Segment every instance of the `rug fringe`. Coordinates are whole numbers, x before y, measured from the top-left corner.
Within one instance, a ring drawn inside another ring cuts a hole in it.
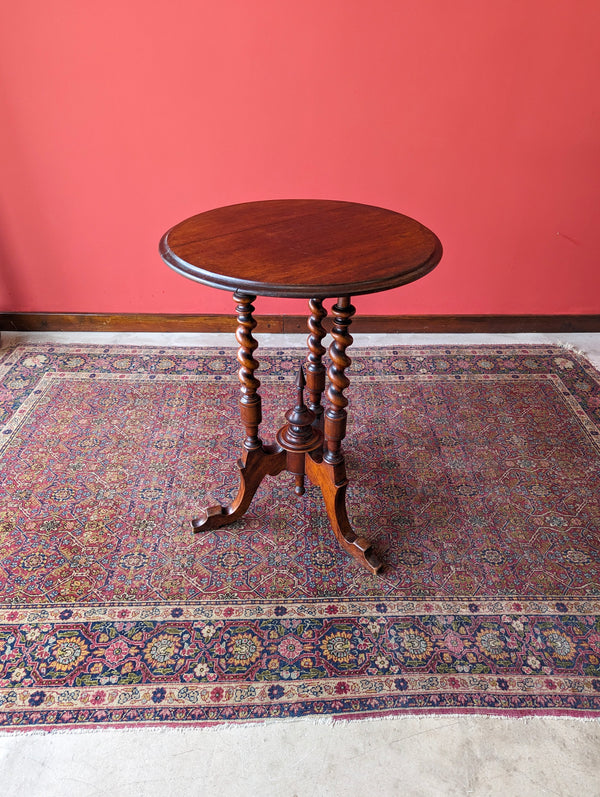
[[[497,722],[508,723],[517,723],[521,725],[542,724],[548,721],[567,723],[591,723],[600,724],[600,718],[592,716],[571,716],[562,714],[538,716],[534,715],[515,716],[450,712],[437,714],[405,713],[401,715],[346,717],[327,716],[319,717],[314,716],[234,722],[188,725],[114,726],[33,728],[0,729],[0,738],[19,736],[95,735],[112,734],[144,734],[222,733],[236,729],[251,732],[250,728],[260,728],[287,725],[312,725],[330,728],[334,731],[356,724],[397,722],[400,726],[403,722],[411,721],[425,725],[432,722],[451,720],[453,724],[488,724]]]
[[[565,341],[556,341],[555,345],[561,348],[588,359],[587,353],[581,349],[570,343]]]

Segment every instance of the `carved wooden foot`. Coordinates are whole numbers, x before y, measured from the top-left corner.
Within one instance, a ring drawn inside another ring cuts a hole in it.
[[[325,461],[316,461],[310,453],[306,457],[306,473],[311,482],[321,488],[329,520],[334,533],[340,545],[372,573],[376,574],[380,571],[382,564],[368,540],[355,534],[348,520],[345,501],[347,482],[344,463],[332,464]]]
[[[240,482],[237,495],[230,505],[224,506],[218,505],[206,508],[197,519],[192,520],[192,526],[195,532],[202,532],[218,528],[236,521],[246,513],[261,482],[266,475],[275,476],[286,468],[286,461],[287,451],[274,447],[263,446],[252,450],[244,448],[242,457],[237,463],[240,470]]]

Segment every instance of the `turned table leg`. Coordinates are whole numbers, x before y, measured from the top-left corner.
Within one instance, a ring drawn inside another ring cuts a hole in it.
[[[251,333],[256,326],[256,321],[253,316],[254,308],[252,303],[256,297],[236,291],[234,298],[238,303],[236,307],[238,326],[236,332],[236,338],[239,344],[238,359],[240,364],[239,377],[241,388],[241,395],[239,403],[241,419],[246,435],[243,445],[242,457],[237,463],[239,470],[240,481],[237,495],[230,505],[225,506],[217,505],[204,509],[199,517],[191,522],[195,532],[210,530],[233,522],[241,517],[248,509],[254,495],[265,475],[276,475],[286,468],[286,452],[278,448],[263,445],[258,434],[262,418],[261,405],[261,398],[258,392],[260,381],[253,375],[259,364],[253,354],[259,344]]]
[[[238,351],[237,358],[240,365],[239,372],[239,378],[241,385],[241,396],[239,400],[241,419],[246,431],[244,447],[249,450],[261,448],[261,441],[258,435],[259,426],[262,420],[261,398],[258,392],[261,383],[254,375],[254,371],[260,366],[253,353],[259,345],[252,333],[257,323],[253,316],[254,308],[252,303],[256,297],[235,291],[234,298],[238,303],[236,307],[238,326],[236,332],[236,339],[240,347]]]
[[[348,400],[342,392],[349,386],[349,380],[344,372],[352,362],[346,353],[346,349],[352,344],[353,339],[349,332],[349,327],[356,308],[350,303],[350,297],[341,297],[331,310],[334,316],[334,325],[332,331],[333,340],[329,348],[331,363],[328,371],[329,383],[327,394],[329,405],[325,413],[324,427],[325,437],[325,446],[324,459],[331,464],[337,464],[343,462],[343,457],[341,451],[341,445],[346,433],[347,410]]]
[[[346,488],[348,483],[341,445],[346,433],[347,407],[348,401],[344,393],[350,382],[344,372],[352,362],[345,352],[353,340],[348,330],[355,311],[349,297],[341,297],[333,308],[334,324],[332,331],[333,340],[329,349],[331,363],[328,371],[329,385],[327,394],[329,405],[324,415],[324,449],[322,461],[311,453],[306,456],[306,472],[309,479],[321,489],[332,529],[340,545],[373,573],[377,573],[382,565],[368,540],[355,534],[348,519],[345,503]]]
[[[313,424],[316,429],[323,432],[323,408],[321,402],[321,396],[325,389],[326,370],[322,362],[326,349],[321,343],[326,334],[322,323],[327,314],[321,299],[311,299],[309,303],[311,314],[308,321],[309,335],[307,341],[309,352],[307,358],[306,372],[307,400],[308,408],[314,413],[315,417]]]

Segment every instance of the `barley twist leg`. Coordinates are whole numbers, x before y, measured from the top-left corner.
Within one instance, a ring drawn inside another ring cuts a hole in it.
[[[348,401],[343,392],[350,383],[344,372],[352,362],[345,352],[353,341],[348,329],[355,311],[348,297],[341,297],[333,308],[334,324],[332,331],[333,340],[329,349],[331,362],[328,373],[330,383],[327,394],[329,405],[324,415],[325,451],[321,461],[311,453],[307,455],[306,470],[309,479],[321,489],[331,527],[340,545],[372,573],[378,573],[382,565],[371,544],[368,540],[355,534],[348,519],[345,500],[348,482],[341,445],[346,433],[347,407]]]
[[[316,417],[312,425],[321,431],[323,430],[323,408],[321,404],[321,396],[325,389],[326,370],[321,360],[327,351],[321,343],[326,334],[322,323],[327,314],[321,299],[310,299],[309,306],[311,313],[308,322],[309,335],[307,341],[309,352],[307,358],[306,374],[307,386],[307,405]]]
[[[261,383],[253,374],[260,364],[254,357],[254,352],[258,345],[252,334],[257,322],[253,316],[255,296],[236,292],[233,297],[238,303],[236,308],[238,325],[236,332],[236,338],[240,346],[238,353],[239,375],[241,386],[240,411],[246,435],[243,445],[242,457],[238,462],[240,480],[237,495],[230,505],[225,506],[217,505],[203,509],[201,515],[191,523],[196,532],[211,530],[230,523],[241,517],[248,509],[255,493],[265,475],[276,475],[286,468],[286,452],[277,447],[264,446],[258,435],[259,427],[262,419],[261,408],[261,398],[257,391]]]
[[[236,332],[236,340],[240,346],[237,356],[240,365],[239,378],[241,385],[240,410],[242,422],[246,430],[246,438],[243,445],[248,450],[261,448],[261,441],[258,435],[258,430],[262,419],[261,398],[257,391],[260,386],[260,381],[254,375],[254,371],[259,367],[259,363],[253,356],[258,344],[252,333],[257,323],[253,316],[254,307],[252,303],[256,297],[235,291],[234,298],[238,303],[236,307],[238,326]]]
[[[336,464],[343,461],[341,449],[341,443],[345,436],[347,415],[346,409],[348,401],[343,392],[349,386],[349,381],[344,372],[352,363],[345,350],[352,344],[353,339],[348,330],[355,310],[350,301],[350,297],[341,297],[333,308],[334,322],[332,333],[333,340],[329,348],[331,363],[328,371],[329,385],[327,396],[329,400],[329,406],[325,413],[324,431],[325,435],[325,460],[331,464]]]

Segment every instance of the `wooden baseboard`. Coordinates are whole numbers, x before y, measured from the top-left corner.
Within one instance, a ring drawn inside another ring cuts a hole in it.
[[[600,315],[432,315],[396,316],[358,315],[353,320],[351,330],[358,333],[504,333],[537,332],[541,333],[600,332]],[[237,324],[233,315],[134,314],[69,313],[0,313],[0,331],[55,331],[74,332],[78,331],[139,332],[233,332]],[[306,316],[256,315],[258,332],[279,333],[306,333]],[[326,319],[325,326],[330,326],[331,319]]]

